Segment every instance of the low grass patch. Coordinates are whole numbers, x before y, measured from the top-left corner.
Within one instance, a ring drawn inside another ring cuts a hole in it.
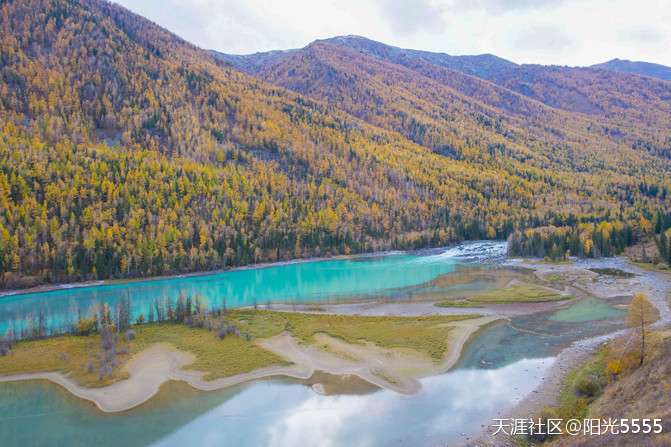
[[[397,385],[398,383],[397,381],[386,374],[381,370],[377,370],[373,372],[374,375],[389,383],[393,385]]]
[[[646,263],[640,262],[628,261],[629,264],[641,267],[648,270],[655,272],[659,272],[668,273],[669,269],[669,268],[666,264],[662,263],[655,264],[653,263]]]
[[[127,342],[121,336],[117,351],[117,360],[119,364],[110,377],[100,380],[98,374],[99,368],[100,336],[63,336],[44,340],[23,342],[14,347],[12,354],[5,356],[0,362],[0,375],[18,374],[23,373],[57,371],[67,374],[82,385],[92,387],[104,386],[128,377],[126,373],[122,373],[123,365],[127,359],[156,343],[166,343],[181,351],[192,353],[196,356],[195,362],[184,368],[207,372],[205,379],[210,380],[247,372],[267,366],[290,364],[282,358],[241,337],[230,335],[221,341],[213,331],[166,323],[138,326],[134,328],[136,335],[134,340]],[[93,371],[89,372],[88,363],[93,365]],[[119,354],[123,348],[128,354]]]
[[[434,306],[441,307],[463,308],[467,307],[472,308],[482,308],[479,304],[474,302],[461,300],[459,301],[446,301],[434,303]]]
[[[556,275],[549,275],[545,278],[549,281],[563,281],[566,279],[564,275],[558,274],[554,274]]]
[[[25,342],[19,342],[6,357],[0,357],[0,375],[8,375],[25,373],[59,371],[69,375],[83,385],[92,387],[103,386],[127,377],[118,367],[111,376],[102,380],[98,379],[98,365],[99,357],[95,354],[99,351],[100,335],[92,335],[87,337],[71,336],[64,336],[42,340]],[[95,372],[88,372],[88,366],[91,362],[95,368]],[[118,359],[123,362],[128,356],[119,354]]]
[[[573,298],[573,295],[564,295],[543,287],[525,283],[518,283],[506,288],[488,292],[478,296],[470,298],[472,301],[481,302],[495,302],[500,303],[523,302],[540,302],[566,300]]]

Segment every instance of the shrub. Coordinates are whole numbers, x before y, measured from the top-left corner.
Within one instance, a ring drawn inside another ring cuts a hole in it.
[[[73,324],[73,333],[76,335],[80,335],[84,336],[89,335],[97,328],[98,324],[97,318],[90,317],[82,318],[80,315],[78,323]]]
[[[118,342],[118,334],[114,330],[114,325],[103,325],[100,330],[101,340],[100,347],[104,350],[110,350],[115,348]]]
[[[125,338],[127,342],[129,342],[135,339],[136,335],[136,332],[133,330],[127,330],[124,334],[124,338]]]
[[[616,359],[607,364],[606,371],[613,380],[615,380],[615,377],[624,370],[624,367],[620,361]]]
[[[547,421],[550,419],[559,419],[558,413],[553,409],[548,407],[544,407],[539,411],[533,422],[544,428],[541,430],[536,430],[531,434],[528,435],[528,438],[534,442],[543,442],[549,440],[553,435],[547,434],[547,429],[548,425]]]
[[[200,328],[204,328],[205,324],[204,318],[200,315],[191,315],[187,317],[186,317],[184,321],[184,325],[188,327],[195,328],[195,327]]]
[[[101,338],[100,347],[104,350],[101,354],[99,363],[100,367],[99,372],[99,379],[101,380],[108,375],[111,376],[117,364],[116,355],[116,349],[119,340],[118,335],[114,330],[114,325],[103,325],[100,330]]]
[[[594,375],[581,374],[576,377],[573,384],[574,388],[574,391],[579,394],[590,397],[594,397],[600,392],[602,388],[602,384],[598,377]]]

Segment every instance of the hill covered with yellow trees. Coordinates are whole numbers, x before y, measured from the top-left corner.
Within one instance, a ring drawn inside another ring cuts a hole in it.
[[[607,70],[520,66],[492,57],[458,60],[473,72],[458,71],[425,58],[406,58],[405,64],[324,40],[254,65],[253,70],[196,47],[122,7],[98,0],[13,0],[0,5],[0,288],[21,287],[48,282],[171,274],[316,255],[435,246],[466,239],[505,238],[519,231],[551,225],[560,227],[609,221],[615,248],[636,242],[643,230],[671,225],[668,215],[671,183],[671,83]]]

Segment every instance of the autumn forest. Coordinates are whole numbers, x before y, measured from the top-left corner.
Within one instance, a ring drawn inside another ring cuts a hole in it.
[[[665,261],[671,253],[665,234],[671,222],[671,82],[610,70],[516,65],[498,62],[470,74],[422,57],[399,56],[379,44],[353,39],[321,41],[255,65],[200,49],[120,6],[97,0],[13,0],[0,5],[0,288],[15,288],[57,282],[164,275],[307,257],[438,246],[465,240],[509,238],[515,254],[543,256],[610,256],[646,239],[655,240]]]

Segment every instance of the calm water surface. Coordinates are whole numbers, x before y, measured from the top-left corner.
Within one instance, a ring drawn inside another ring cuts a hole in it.
[[[570,308],[558,311],[548,318],[553,321],[568,322],[577,323],[602,320],[627,315],[623,311],[611,308],[604,300],[593,298],[586,298]]]
[[[508,408],[535,387],[553,358],[520,361],[495,370],[463,369],[422,380],[423,390],[416,396],[404,396],[383,389],[366,395],[321,396],[307,386],[278,380],[257,382],[230,389],[206,393],[175,385],[164,388],[156,399],[140,408],[117,415],[106,415],[96,410],[92,405],[77,399],[55,385],[47,383],[0,384],[0,432],[3,446],[142,446],[150,444],[161,446],[390,446],[427,446],[462,440],[477,433],[483,424],[491,424],[497,413]]]
[[[565,309],[517,317],[509,320],[498,320],[481,329],[476,337],[468,342],[457,365],[457,368],[481,368],[485,369],[496,368],[524,359],[558,355],[561,350],[576,340],[597,336],[623,328],[626,313],[612,308],[604,301],[592,298],[585,298],[575,302]]]

